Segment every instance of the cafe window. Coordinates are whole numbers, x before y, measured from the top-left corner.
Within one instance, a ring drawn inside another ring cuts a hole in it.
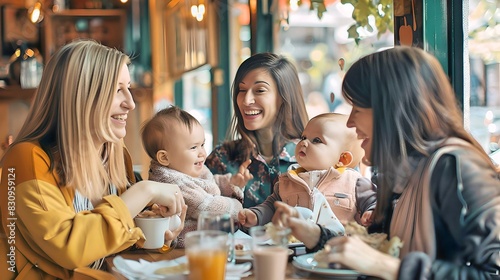
[[[354,22],[352,15],[354,7],[350,4],[343,4],[339,1],[326,1],[326,10],[320,19],[316,10],[311,11],[308,4],[291,5],[296,2],[291,1],[287,11],[278,13],[276,23],[279,30],[276,35],[275,52],[285,55],[293,60],[298,69],[300,79],[306,101],[309,117],[324,112],[331,111],[350,114],[350,106],[343,101],[340,90],[343,76],[348,67],[360,57],[394,45],[394,34],[389,31],[379,34],[375,27],[371,32],[364,28],[358,28],[360,39],[357,44],[354,39],[349,37],[348,30]],[[369,17],[370,25],[375,26],[375,17]],[[331,103],[331,93],[335,94],[335,99]]]
[[[212,115],[211,82],[210,65],[205,65],[193,71],[188,72],[182,75],[182,83],[183,87],[182,104],[183,109],[187,111],[197,119],[203,127],[205,132],[205,149],[208,153],[212,151],[213,145],[212,122],[211,123]]]
[[[464,73],[469,76],[469,88],[464,90],[466,96],[464,99],[470,106],[470,116],[465,116],[469,122],[468,126],[470,131],[488,153],[492,153],[499,150],[500,140],[500,9],[494,1],[480,0],[469,0],[468,29],[469,38],[468,41],[469,63],[469,71]]]

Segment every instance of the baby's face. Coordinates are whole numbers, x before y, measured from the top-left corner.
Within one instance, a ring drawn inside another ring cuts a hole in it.
[[[295,151],[296,159],[299,165],[308,171],[317,170],[323,170],[328,169],[338,163],[341,153],[345,150],[343,146],[345,135],[342,133],[346,130],[342,127],[336,127],[344,124],[320,118],[311,120],[306,126],[302,134],[301,140],[297,145]]]
[[[194,124],[191,133],[186,126],[176,125],[174,133],[169,141],[169,145],[167,151],[170,163],[169,167],[180,172],[184,173],[193,177],[198,177],[202,174],[203,167],[207,154],[204,146],[205,144],[205,135],[203,127],[198,124]]]

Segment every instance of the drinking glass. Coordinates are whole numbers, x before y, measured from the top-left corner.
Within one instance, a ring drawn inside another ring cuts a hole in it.
[[[215,230],[222,231],[228,233],[228,251],[227,262],[231,264],[235,264],[235,259],[234,244],[235,246],[234,237],[234,221],[230,214],[216,214],[206,211],[204,211],[199,214],[197,225],[197,230]]]
[[[252,240],[252,244],[253,262],[255,278],[257,280],[265,280],[269,279],[278,280],[285,280],[286,268],[288,260],[288,238],[291,232],[289,228],[280,228],[276,227],[268,228],[264,226],[256,226],[249,229]]]
[[[225,280],[227,254],[228,234],[225,232],[213,230],[200,230],[196,231],[188,232],[185,237],[185,244],[186,254],[188,259],[189,273],[188,280]]]

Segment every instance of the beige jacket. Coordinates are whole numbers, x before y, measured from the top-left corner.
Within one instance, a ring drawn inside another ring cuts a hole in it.
[[[357,209],[356,204],[356,185],[358,178],[363,177],[360,173],[352,169],[346,168],[337,169],[333,168],[326,170],[319,180],[315,181],[318,189],[326,198],[331,208],[339,220],[343,223],[356,220]],[[250,209],[254,211],[258,218],[258,224],[262,225],[270,222],[275,211],[274,204],[275,201],[282,201],[291,206],[300,206],[313,210],[312,189],[306,181],[298,175],[303,169],[299,168],[280,175],[279,182],[274,185],[274,193],[269,196],[264,203]]]

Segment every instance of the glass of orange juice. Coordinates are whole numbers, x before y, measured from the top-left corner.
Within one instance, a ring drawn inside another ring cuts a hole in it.
[[[193,280],[225,280],[228,246],[228,235],[226,232],[213,230],[200,230],[187,233],[185,237],[185,248],[188,261],[189,271],[189,275],[188,279]]]

